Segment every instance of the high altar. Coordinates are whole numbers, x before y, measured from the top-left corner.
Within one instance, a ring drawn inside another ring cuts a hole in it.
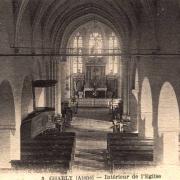
[[[106,75],[106,60],[105,60],[101,57],[90,57],[85,61],[84,66],[84,73],[80,73],[74,74],[73,78],[74,90],[76,95],[80,98],[112,98],[112,96],[115,97],[117,96],[117,77],[113,75]]]

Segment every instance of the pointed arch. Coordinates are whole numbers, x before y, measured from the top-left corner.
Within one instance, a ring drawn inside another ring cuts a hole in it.
[[[180,126],[179,118],[180,120],[179,113],[179,108],[177,99],[175,91],[173,87],[169,82],[165,82],[162,87],[160,92],[158,110],[158,133],[159,137],[156,139],[160,139],[159,144],[159,148],[155,148],[157,149],[156,156],[157,158],[159,155],[158,161],[159,161],[164,164],[172,164],[174,165],[179,164],[179,124]]]
[[[152,95],[150,83],[148,78],[146,77],[145,77],[142,84],[141,97],[141,119],[144,123],[144,135],[147,137],[153,137],[154,135],[152,123]]]
[[[0,143],[0,160],[1,158],[0,164],[0,168],[8,168],[10,167],[11,153],[11,136],[14,132],[15,128],[15,108],[13,92],[10,84],[9,81],[5,80],[0,84]]]
[[[165,82],[162,87],[160,93],[158,111],[158,123],[159,131],[173,131],[178,128],[179,130],[179,109],[176,95],[174,89],[170,83],[169,82]]]
[[[15,129],[15,109],[13,93],[11,86],[9,82],[10,81],[4,80],[0,85],[0,118],[0,125],[6,126],[9,127],[14,127]]]

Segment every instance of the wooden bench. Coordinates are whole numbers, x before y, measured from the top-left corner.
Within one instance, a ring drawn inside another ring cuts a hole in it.
[[[64,140],[58,139],[60,140],[53,140],[55,141],[51,140],[47,140],[47,142],[45,139],[41,141],[32,141],[28,142],[28,141],[26,142],[22,142],[22,146],[38,146],[36,147],[43,146],[53,146],[57,145],[55,146],[66,145],[73,145],[74,143],[74,141],[72,140]]]
[[[154,142],[152,138],[140,138],[137,134],[129,133],[109,133],[107,136],[107,153],[108,163],[109,165],[111,170],[115,170],[116,169],[121,168],[125,165],[136,165],[140,166],[153,164],[153,156]]]
[[[68,152],[57,152],[53,154],[54,153],[47,153],[41,152],[43,153],[31,154],[27,154],[27,153],[22,155],[22,160],[66,160],[70,161],[71,159],[71,151],[70,153]]]
[[[43,172],[47,170],[49,173],[49,171],[53,171],[57,172],[57,171],[61,173],[66,173],[70,168],[71,170],[71,161],[63,160],[46,160],[42,159],[44,160],[12,160],[11,162],[12,168],[17,169],[23,170],[26,169],[36,171],[38,172],[41,171]]]
[[[51,135],[47,136],[41,137],[34,139],[34,141],[38,141],[49,140],[74,140],[75,138],[73,135],[72,137],[70,136],[65,137],[67,136],[52,136]]]
[[[109,133],[107,134],[107,138],[116,137],[138,137],[138,133],[130,133],[126,132],[128,133]]]
[[[153,140],[152,139],[148,139],[136,138],[135,139],[129,138],[123,138],[121,139],[112,139],[107,142],[107,150],[108,150],[112,147],[119,147],[119,148],[124,146],[124,149],[129,146],[129,149],[131,146],[131,150],[132,149],[136,147],[140,147],[139,148],[141,147],[141,150],[144,146],[144,148],[148,147],[152,148],[154,144]]]
[[[58,145],[50,146],[46,147],[46,150],[50,150],[53,151],[54,149],[57,150],[69,150],[67,151],[72,150],[72,145],[71,144],[67,144],[65,145]],[[44,146],[35,146],[37,147],[31,146],[22,146],[21,149],[22,152],[31,152],[36,151],[34,152],[38,151],[41,151],[45,149]]]
[[[56,134],[52,134],[52,132],[48,133],[42,134],[33,139],[27,140],[22,140],[21,143],[21,160],[17,161],[11,161],[12,166],[16,169],[21,169],[40,170],[45,168],[46,169],[52,169],[54,168],[61,171],[61,170],[66,171],[71,170],[72,165],[74,158],[75,146],[76,144],[75,133],[64,132],[62,133],[57,132]]]
[[[151,145],[140,145],[136,144],[138,145],[126,145],[120,146],[114,145],[110,145],[110,149],[119,150],[127,150],[125,151],[134,150],[153,150],[153,146]]]
[[[60,132],[56,129],[50,129],[52,130],[47,130],[44,132],[40,134],[36,137],[36,139],[49,136],[50,134],[52,138],[52,136],[55,137],[65,137],[63,138],[68,137],[75,137],[75,133],[73,132]]]

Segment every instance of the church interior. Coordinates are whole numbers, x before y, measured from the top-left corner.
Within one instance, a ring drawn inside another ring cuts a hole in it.
[[[126,167],[133,167],[167,165],[180,166],[180,141],[179,137],[180,129],[180,86],[178,77],[180,77],[180,1],[176,0],[71,0],[0,0],[0,137],[0,169],[4,170],[39,169],[60,171],[64,172],[77,170],[92,171],[99,171],[103,170],[112,171]]]

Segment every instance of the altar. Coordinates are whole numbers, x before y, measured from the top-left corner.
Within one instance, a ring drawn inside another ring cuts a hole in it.
[[[95,91],[94,88],[84,88],[84,98],[106,98],[107,90],[107,88],[97,88]]]
[[[94,89],[92,88],[84,88],[84,98],[94,98]]]
[[[83,98],[88,99],[86,98],[92,99],[90,98],[102,99],[116,97],[117,95],[117,76],[109,74],[106,74],[106,67],[107,61],[102,57],[88,57],[84,62],[84,69],[81,73],[77,73],[72,75],[72,95],[77,97],[81,99]]]
[[[96,98],[106,98],[107,90],[107,88],[97,88],[96,93]]]

